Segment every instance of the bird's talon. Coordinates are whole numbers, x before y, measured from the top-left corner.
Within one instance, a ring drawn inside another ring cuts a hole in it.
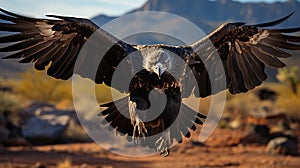
[[[160,137],[155,143],[155,145],[157,150],[160,154],[161,155],[165,157],[167,157],[169,155],[170,151],[168,148],[167,142],[164,138]]]
[[[160,152],[160,156],[161,155],[165,157],[169,156],[170,152],[171,151],[167,148],[165,149]]]
[[[146,128],[143,122],[139,120],[137,120],[134,125],[133,135],[132,139],[133,137],[133,140],[134,144],[138,144],[139,142],[139,138],[144,137],[142,138],[146,138],[147,135],[148,137],[148,133]]]

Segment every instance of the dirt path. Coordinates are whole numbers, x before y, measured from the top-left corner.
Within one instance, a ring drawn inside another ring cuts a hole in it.
[[[103,149],[95,143],[79,144],[68,144],[48,146],[30,147],[22,147],[0,148],[0,167],[8,168],[13,167],[57,167],[58,163],[62,163],[67,160],[71,160],[71,167],[86,168],[86,167],[109,168],[154,168],[158,167],[169,168],[196,168],[207,167],[211,168],[232,167],[262,167],[295,168],[300,167],[300,156],[273,156],[268,154],[264,146],[245,145],[247,146],[237,145],[237,139],[241,134],[241,132],[221,129],[217,129],[204,145],[206,146],[192,144],[191,141],[185,141],[183,145],[178,145],[173,148],[170,156],[166,158],[158,155],[147,157],[139,157],[139,158],[120,156],[109,152]]]

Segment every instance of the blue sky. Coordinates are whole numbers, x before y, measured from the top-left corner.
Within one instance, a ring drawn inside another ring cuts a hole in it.
[[[25,14],[29,16],[42,17],[46,14],[52,14],[73,16],[90,18],[100,13],[110,15],[120,15],[135,8],[142,6],[147,0],[131,0],[127,1],[123,0],[0,0],[0,7],[14,12]],[[286,0],[238,0],[244,2],[258,2],[265,1],[263,2],[284,1],[288,1]]]

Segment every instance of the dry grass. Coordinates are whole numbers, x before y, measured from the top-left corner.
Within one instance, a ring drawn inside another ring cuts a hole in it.
[[[257,109],[257,108],[261,102],[255,94],[256,91],[260,88],[267,88],[273,90],[278,94],[278,98],[274,105],[274,110],[275,108],[277,112],[281,112],[287,114],[288,116],[300,119],[300,93],[294,94],[292,90],[289,85],[282,84],[278,83],[264,83],[263,85],[247,93],[232,96],[228,94],[225,110],[225,112],[229,113],[233,113],[237,111],[244,117],[248,114],[247,113]],[[298,90],[300,89],[300,85],[298,85]]]
[[[286,113],[289,117],[290,116],[300,119],[300,94],[299,92],[300,86],[298,83],[298,91],[295,95],[292,91],[292,90],[289,85],[279,84],[267,84],[265,85],[274,90],[279,94],[278,99],[276,102],[276,108],[282,112]]]
[[[64,160],[58,163],[57,164],[57,168],[72,168],[73,167],[72,164],[72,160],[69,158],[65,158]]]

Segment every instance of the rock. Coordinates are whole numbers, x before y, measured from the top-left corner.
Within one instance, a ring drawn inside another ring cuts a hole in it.
[[[65,129],[66,129],[71,118],[71,115],[68,115],[54,108],[48,107],[44,108],[40,108],[35,111],[35,116],[28,119],[22,127],[22,132],[23,136],[31,142],[35,144],[48,144],[55,143],[61,136]]]
[[[9,121],[6,128],[10,131],[9,132],[8,136],[3,142],[4,145],[7,146],[28,146],[29,144],[27,140],[23,137],[21,132],[21,128],[18,127],[14,125],[10,122]]]
[[[240,119],[236,119],[234,120],[229,123],[229,127],[232,129],[238,129],[241,125],[241,120]]]
[[[263,88],[261,89],[256,92],[256,94],[262,102],[264,100],[268,100],[275,101],[277,99],[278,95],[276,92],[267,88]]]
[[[268,126],[264,125],[255,125],[254,127],[254,131],[258,134],[263,137],[268,137],[269,133],[269,129],[270,130]]]
[[[11,138],[9,137],[4,143],[5,146],[30,146],[30,144],[25,138],[21,137],[15,137]]]
[[[8,138],[9,134],[10,133],[8,129],[2,126],[0,126],[0,143],[1,143],[5,142]]]
[[[269,129],[267,126],[262,125],[258,125],[250,124],[249,127],[248,131],[243,137],[240,142],[244,144],[249,143],[266,144],[268,139],[269,133],[268,135]]]
[[[296,141],[285,137],[278,137],[269,141],[267,147],[267,151],[271,154],[275,154],[292,155],[296,155],[298,154],[298,150],[297,143]]]
[[[5,115],[0,114],[0,143],[5,146],[19,146],[28,145],[27,140],[22,137],[20,128],[17,126],[15,126],[10,120],[9,121]]]
[[[204,147],[205,145],[205,144],[199,141],[191,140],[190,143],[191,145],[196,146]]]
[[[0,114],[0,127],[3,126],[1,127],[6,127],[6,122],[7,124],[6,117],[5,119],[4,115]]]
[[[21,112],[22,117],[24,117],[24,119],[36,116],[39,111],[39,109],[49,108],[53,108],[52,109],[56,107],[53,104],[41,102],[34,102],[32,103]]]
[[[6,123],[7,123],[6,119],[1,113],[0,115],[0,144],[7,140],[8,137],[10,132],[6,127]]]
[[[285,137],[289,139],[294,140],[296,141],[297,139],[297,135],[293,132],[295,131],[289,130],[283,130],[285,131],[271,133],[269,137],[269,140],[279,137]]]

